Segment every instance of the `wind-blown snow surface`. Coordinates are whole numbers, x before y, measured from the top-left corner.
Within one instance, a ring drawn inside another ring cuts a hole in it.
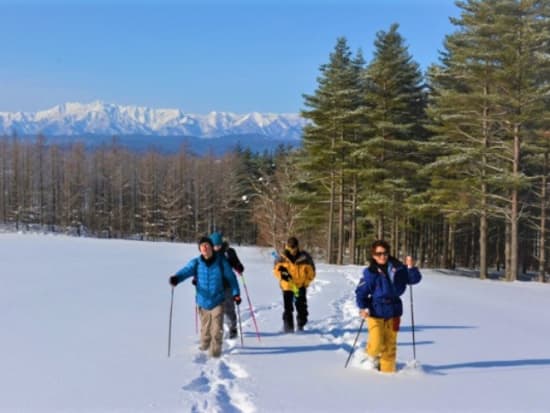
[[[305,333],[286,335],[281,333],[281,295],[271,272],[272,259],[269,250],[252,247],[235,247],[246,268],[245,277],[262,335],[258,342],[245,298],[241,307],[244,347],[236,340],[226,340],[221,360],[209,359],[198,351],[192,286],[189,281],[175,288],[172,357],[167,358],[168,322],[170,295],[168,277],[199,252],[195,245],[70,238],[61,236],[0,234],[0,411],[35,412],[313,412],[440,412],[444,411],[515,412],[549,412],[550,346],[550,286],[533,283],[504,283],[444,275],[433,270],[423,269],[424,280],[413,289],[417,360],[421,368],[402,368],[413,359],[409,292],[404,293],[405,311],[398,340],[399,373],[385,375],[360,369],[355,358],[347,369],[343,368],[360,322],[354,302],[354,290],[362,267],[318,264],[317,280],[308,291],[311,318]],[[368,333],[362,331],[356,353],[360,355]]]

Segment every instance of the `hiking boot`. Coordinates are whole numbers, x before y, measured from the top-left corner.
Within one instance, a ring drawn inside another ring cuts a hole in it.
[[[294,333],[294,320],[292,316],[292,313],[285,312],[282,317],[283,323],[283,332],[286,333]]]
[[[285,325],[284,324],[283,331],[285,333],[294,333],[294,328],[293,326]]]
[[[230,328],[229,333],[229,339],[233,339],[237,338],[238,334],[237,328]]]

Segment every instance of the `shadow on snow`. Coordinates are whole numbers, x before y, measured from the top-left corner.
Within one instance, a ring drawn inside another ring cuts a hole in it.
[[[240,347],[238,354],[241,355],[254,355],[277,354],[281,354],[298,353],[318,351],[334,351],[343,347],[337,344],[326,343],[328,344],[309,345],[287,346],[260,346],[256,347],[248,346]]]
[[[521,367],[539,367],[550,366],[550,359],[521,359],[517,360],[491,360],[470,362],[438,365],[433,365],[421,364],[427,373],[438,374],[445,375],[444,371],[462,369],[481,369],[498,368]]]

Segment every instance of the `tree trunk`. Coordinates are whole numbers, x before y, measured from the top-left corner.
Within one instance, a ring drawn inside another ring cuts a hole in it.
[[[400,237],[398,245],[399,251],[405,256],[409,255],[413,255],[413,251],[411,250],[410,245],[409,239],[413,236],[411,225],[409,216],[402,218],[403,222],[402,229],[400,232]]]
[[[502,263],[501,244],[501,225],[497,225],[497,231],[495,245],[495,261],[496,271],[500,273]]]
[[[423,266],[425,262],[424,256],[425,246],[425,237],[426,225],[421,223],[420,228],[418,241],[417,254],[417,259],[419,267],[423,267]]]
[[[334,173],[335,172],[331,171],[330,176],[330,183],[329,206],[327,236],[327,262],[330,264],[334,263],[333,258],[333,229],[335,196],[335,182]]]
[[[538,254],[539,258],[538,271],[538,278],[540,282],[545,282],[546,278],[545,273],[545,267],[546,263],[545,252],[546,224],[547,192],[547,181],[548,159],[548,151],[544,155],[543,168],[543,172],[541,182],[540,219],[539,244],[539,249]]]
[[[339,206],[338,225],[338,245],[337,258],[336,262],[339,266],[343,264],[343,260],[345,245],[344,239],[345,213],[345,206],[344,183],[344,171],[340,169],[339,190],[339,198],[338,202]]]
[[[487,263],[487,237],[488,227],[487,216],[485,191],[482,194],[483,199],[482,201],[481,214],[479,222],[479,273],[480,279],[486,279],[487,277],[488,266]],[[485,184],[481,185],[485,187]]]
[[[452,269],[456,268],[455,263],[455,236],[456,224],[454,223],[449,223],[448,230],[448,239],[447,243],[448,247],[447,257],[447,268]]]
[[[392,249],[394,252],[395,256],[399,256],[399,219],[398,215],[394,213],[394,216],[392,220]]]
[[[357,221],[357,204],[358,192],[357,177],[355,174],[352,179],[351,196],[351,208],[350,215],[351,219],[350,226],[350,240],[349,244],[350,256],[350,263],[354,264],[358,264],[356,257],[357,257],[356,253]]]
[[[511,199],[510,230],[510,268],[508,281],[513,281],[517,280],[518,272],[518,259],[519,217],[519,200],[518,189],[515,185],[512,190]],[[519,177],[520,145],[519,125],[515,124],[514,129],[513,156],[513,177]]]
[[[377,239],[383,239],[384,237],[384,214],[382,213],[380,213],[379,218],[377,224]]]
[[[487,214],[488,216],[487,196],[486,169],[488,164],[487,153],[489,146],[489,140],[490,132],[489,127],[490,123],[488,118],[489,116],[489,107],[485,104],[483,109],[482,130],[483,136],[482,145],[484,149],[481,158],[481,190],[479,230],[479,273],[480,279],[486,279],[488,267],[487,260],[488,221]],[[486,84],[483,90],[483,94],[486,98],[489,93],[489,89]]]
[[[510,256],[511,244],[510,240],[511,238],[510,233],[511,235],[511,223],[509,219],[507,219],[505,223],[505,236],[504,240],[505,244],[504,250],[505,260],[505,279],[509,281],[511,277],[510,273],[511,261],[510,262],[511,257]]]
[[[441,236],[443,243],[440,257],[441,257],[440,261],[438,265],[442,268],[448,268],[448,220],[444,219],[442,231]]]

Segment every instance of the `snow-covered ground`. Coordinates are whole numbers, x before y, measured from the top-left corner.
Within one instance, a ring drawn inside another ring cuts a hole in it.
[[[318,264],[317,279],[309,290],[310,321],[305,332],[293,335],[281,334],[281,294],[271,273],[272,251],[253,247],[236,247],[246,269],[244,273],[260,329],[262,342],[258,341],[245,297],[241,306],[244,348],[238,340],[225,341],[222,359],[208,359],[198,351],[192,283],[180,284],[175,291],[171,358],[167,357],[170,290],[167,278],[199,252],[196,245],[74,238],[48,235],[0,234],[0,412],[13,412],[420,412],[550,412],[550,286],[536,283],[508,283],[451,276],[425,269],[423,282],[413,288],[417,369],[405,366],[413,359],[409,291],[403,296],[405,313],[398,339],[399,372],[385,375],[360,369],[355,357],[347,368],[343,368],[360,323],[354,303],[354,290],[362,267]],[[368,333],[362,331],[355,355],[360,355]]]

